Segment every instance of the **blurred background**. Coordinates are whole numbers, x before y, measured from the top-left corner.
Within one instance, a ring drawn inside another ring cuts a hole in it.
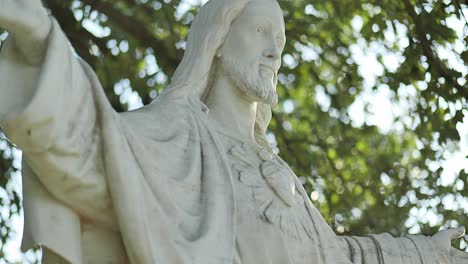
[[[330,225],[340,235],[361,235],[388,232],[395,236],[419,233],[430,235],[441,229],[463,225],[468,227],[468,10],[468,0],[321,0],[279,0],[285,15],[287,40],[278,87],[280,101],[273,109],[273,117],[268,136],[273,147],[290,165],[299,177],[313,201]],[[118,112],[135,109],[151,102],[167,84],[183,56],[188,29],[199,7],[206,1],[194,0],[72,0],[43,0],[49,11],[57,19],[77,53],[95,69],[110,101]],[[22,233],[21,178],[21,151],[9,142],[0,131],[0,263],[38,263],[39,250],[21,254],[19,248]],[[467,251],[468,236],[453,242],[454,247]],[[9,34],[0,30],[0,47]]]

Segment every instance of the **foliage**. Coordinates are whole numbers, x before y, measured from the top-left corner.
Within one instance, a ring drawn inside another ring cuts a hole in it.
[[[274,109],[270,137],[285,160],[292,166],[326,219],[338,233],[358,235],[383,232],[399,235],[409,231],[433,235],[441,226],[452,227],[467,223],[468,204],[467,172],[463,171],[447,184],[440,179],[443,169],[440,165],[446,151],[456,151],[460,140],[457,125],[467,113],[468,27],[466,23],[460,32],[452,28],[454,20],[466,22],[462,9],[467,10],[468,6],[457,1],[411,0],[319,1],[280,0],[280,4],[284,10],[288,41],[284,54],[279,86],[280,102]],[[165,87],[182,57],[188,28],[198,7],[185,1],[129,0],[74,1],[44,0],[45,4],[59,22],[78,54],[88,62],[97,72],[109,99],[119,112],[133,107],[128,95],[137,93],[143,104],[147,104]],[[367,94],[385,94],[395,107],[383,110],[395,112],[392,128],[383,129],[376,125],[380,116],[375,116],[376,104],[363,100]],[[13,147],[0,140],[0,151],[4,157],[0,161],[0,186],[8,190],[9,175],[17,170],[8,152]],[[16,214],[20,204],[18,193],[7,190],[11,203],[0,199],[0,204]],[[9,229],[2,214],[0,223],[3,245],[8,238]],[[375,63],[371,68],[356,55],[360,51],[363,56],[375,55]],[[364,122],[355,119],[361,108],[364,114]],[[431,222],[428,217],[414,216],[425,212],[434,216]],[[450,207],[442,200],[450,196],[454,201]],[[453,246],[467,248],[458,240]]]

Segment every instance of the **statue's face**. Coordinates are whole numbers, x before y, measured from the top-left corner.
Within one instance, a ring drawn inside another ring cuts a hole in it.
[[[283,50],[285,42],[285,37],[284,22],[281,9],[275,0],[257,0],[248,4],[243,11],[236,19],[231,26],[230,31],[223,45],[220,49],[219,54],[221,58],[221,74],[226,74],[233,80],[236,85],[250,101],[268,104],[274,104],[279,100],[276,92],[277,78],[277,74],[281,64],[281,54]]]

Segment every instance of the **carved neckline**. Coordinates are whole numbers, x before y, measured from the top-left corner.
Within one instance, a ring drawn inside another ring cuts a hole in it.
[[[261,145],[254,141],[248,141],[240,139],[240,138],[233,135],[224,130],[217,128],[214,129],[219,133],[222,134],[227,137],[239,143],[248,145],[257,149],[261,149],[266,150],[265,147],[261,146]]]

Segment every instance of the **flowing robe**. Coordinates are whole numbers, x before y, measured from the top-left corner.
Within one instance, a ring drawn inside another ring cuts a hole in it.
[[[0,95],[8,94],[7,90],[22,86],[31,90],[31,97],[25,102],[17,98],[0,97],[0,105],[8,100],[18,100],[12,109],[0,109],[0,123],[7,136],[24,151],[23,183],[24,191],[25,228],[22,248],[26,250],[38,243],[73,263],[233,263],[236,235],[236,202],[231,171],[228,160],[216,134],[207,121],[207,108],[199,99],[176,96],[170,92],[162,95],[151,104],[138,110],[119,114],[112,109],[93,70],[74,54],[58,24],[54,22],[44,60],[40,66],[27,66],[15,50],[14,43],[10,41],[3,47],[0,59]],[[326,223],[296,179],[296,187],[304,199],[318,243],[314,244],[316,252],[320,252],[319,263],[435,263],[440,257],[436,250],[430,249],[431,244],[423,237],[401,238],[395,239],[386,234],[367,237],[337,237]]]

